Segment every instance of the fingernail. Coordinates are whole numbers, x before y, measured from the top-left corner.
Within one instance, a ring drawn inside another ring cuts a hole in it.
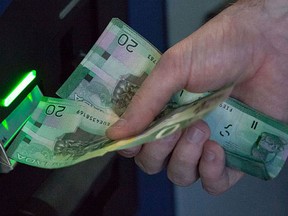
[[[204,151],[204,152],[203,156],[206,161],[210,161],[209,162],[214,160],[215,158],[216,157],[214,152],[210,151]]]
[[[127,121],[126,119],[120,118],[119,120],[114,123],[111,127],[116,128],[120,128],[126,125]]]
[[[205,132],[201,130],[200,129],[195,127],[192,127],[187,130],[187,138],[189,142],[197,144],[199,143],[203,143],[205,139]]]

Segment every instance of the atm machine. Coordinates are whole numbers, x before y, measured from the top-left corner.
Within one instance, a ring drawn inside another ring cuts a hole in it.
[[[118,158],[116,154],[109,154],[103,157],[89,160],[68,168],[53,170],[40,169],[16,163],[5,156],[5,152],[11,142],[41,98],[41,92],[47,96],[56,97],[55,92],[73,71],[95,42],[112,17],[118,17],[123,20],[127,20],[127,0],[65,0],[57,1],[21,0],[0,0],[0,72],[1,76],[0,83],[1,87],[0,96],[0,178],[0,215],[133,215],[136,208],[136,182],[133,162],[126,159]]]

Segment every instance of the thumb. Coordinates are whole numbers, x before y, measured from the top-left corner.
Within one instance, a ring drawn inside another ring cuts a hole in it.
[[[182,80],[186,80],[177,78],[180,74],[174,73],[173,70],[168,69],[166,63],[170,57],[164,57],[167,55],[164,54],[150,75],[145,80],[140,88],[133,97],[129,105],[124,113],[119,120],[106,131],[107,136],[112,139],[119,139],[135,135],[143,131],[153,120],[170,99],[172,95],[183,88],[185,84]]]

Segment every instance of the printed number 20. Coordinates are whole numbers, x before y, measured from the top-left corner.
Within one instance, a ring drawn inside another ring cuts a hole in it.
[[[53,115],[53,114],[57,117],[62,117],[63,115],[64,114],[60,114],[67,108],[64,106],[57,106],[50,104],[52,105],[47,106],[45,113],[48,115]]]
[[[138,43],[134,40],[129,38],[129,36],[125,34],[122,34],[118,39],[118,44],[121,46],[125,46],[125,47],[128,52],[133,52],[133,48],[134,48],[138,46]]]

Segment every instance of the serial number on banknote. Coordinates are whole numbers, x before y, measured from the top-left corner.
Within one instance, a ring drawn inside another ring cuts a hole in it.
[[[82,116],[88,120],[89,120],[95,123],[106,126],[110,126],[111,123],[106,121],[101,120],[89,114],[82,110],[77,110],[76,114],[80,115]]]
[[[155,64],[157,63],[157,59],[153,56],[150,54],[149,53],[148,58],[149,60]]]
[[[232,112],[233,111],[233,107],[230,106],[224,103],[222,103],[218,106],[221,108],[229,112]]]

